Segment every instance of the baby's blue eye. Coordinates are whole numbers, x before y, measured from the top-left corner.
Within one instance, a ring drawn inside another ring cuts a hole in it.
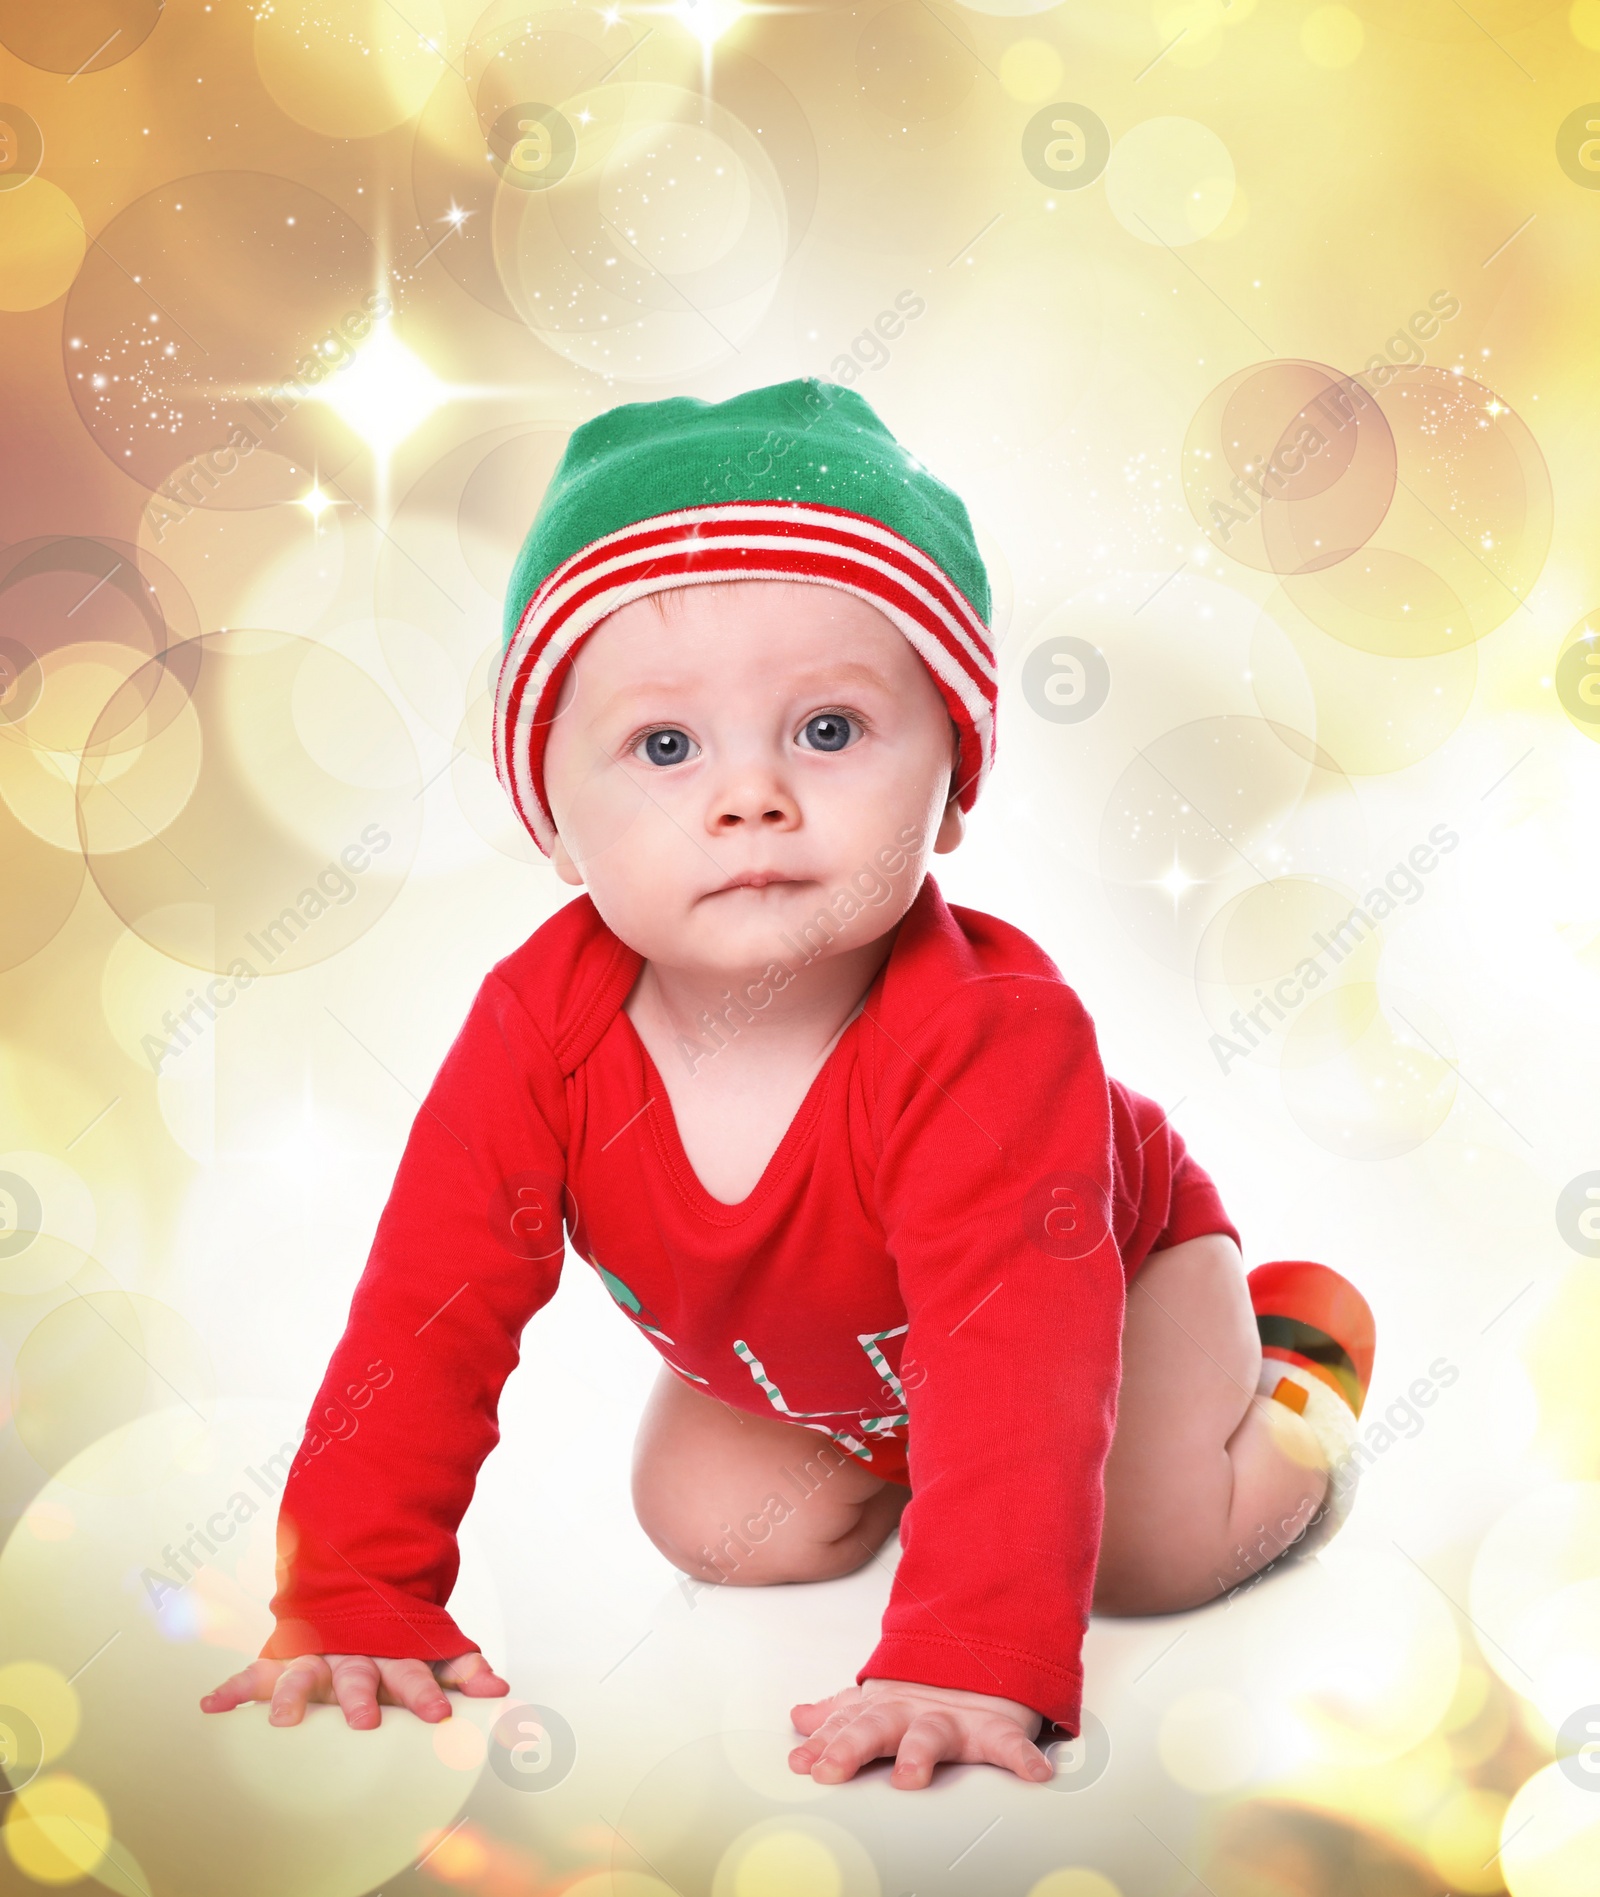
[[[683,730],[670,728],[650,732],[636,749],[636,755],[640,749],[648,761],[658,766],[669,766],[683,762],[688,756],[693,742]]]
[[[847,747],[851,738],[851,725],[849,720],[840,714],[818,714],[809,720],[803,728],[810,747],[823,752],[837,752]]]

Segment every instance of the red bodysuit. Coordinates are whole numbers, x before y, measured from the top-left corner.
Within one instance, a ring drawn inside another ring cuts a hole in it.
[[[900,1522],[901,1555],[878,1644],[857,1676],[907,1679],[1014,1699],[1077,1731],[1082,1658],[1103,1516],[1103,1469],[1115,1418],[1126,1281],[1150,1251],[1211,1231],[1238,1238],[1213,1186],[1155,1104],[1105,1076],[1090,1016],[1044,951],[1005,921],[946,902],[927,876],[856,1018],[835,1043],[754,1191],[733,1206],[712,1199],[691,1170],[658,1072],[623,1007],[643,963],[579,896],[488,973],[413,1125],[368,1260],[282,1495],[276,1629],[261,1653],[349,1652],[439,1660],[475,1649],[445,1609],[459,1567],[456,1531],[497,1433],[496,1406],[526,1323],[556,1291],[566,1238],[678,1375],[738,1408],[794,1422],[797,1466],[827,1469],[826,1444],[913,1491]],[[360,1429],[336,1441],[333,1420],[360,1408]],[[771,981],[781,987],[807,956],[800,946]]]

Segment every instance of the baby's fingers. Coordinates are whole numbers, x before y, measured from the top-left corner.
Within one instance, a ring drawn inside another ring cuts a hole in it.
[[[345,1716],[347,1725],[353,1729],[370,1729],[382,1723],[378,1707],[379,1663],[369,1656],[355,1655],[329,1656],[333,1694]]]
[[[481,1652],[474,1650],[435,1667],[436,1675],[442,1685],[458,1687],[464,1694],[472,1696],[496,1696],[510,1693],[509,1683],[495,1672]]]
[[[911,1713],[903,1704],[887,1701],[858,1709],[854,1707],[831,1716],[811,1736],[806,1747],[798,1750],[815,1754],[815,1763],[810,1765],[810,1774],[817,1783],[835,1784],[849,1779],[861,1765],[880,1757],[893,1755],[907,1728]]]
[[[934,1765],[945,1759],[961,1759],[967,1748],[960,1723],[955,1715],[939,1711],[919,1712],[908,1724],[900,1741],[891,1782],[901,1789],[923,1788],[931,1781]]]
[[[922,1713],[911,1722],[900,1744],[891,1783],[903,1789],[923,1788],[931,1781],[934,1765],[945,1759],[973,1763],[990,1763],[1011,1770],[1026,1780],[1040,1782],[1054,1775],[1047,1759],[1010,1720],[1000,1719],[963,1720],[959,1714],[936,1712]]]
[[[847,1688],[816,1702],[799,1702],[790,1709],[790,1716],[795,1728],[812,1740],[812,1747],[796,1749],[820,1751],[821,1745],[818,1736],[823,1726],[831,1719],[838,1723],[842,1716],[852,1716],[863,1701],[859,1688]]]
[[[449,1702],[429,1663],[415,1658],[385,1658],[375,1661],[384,1688],[394,1702],[409,1708],[418,1717],[429,1723],[438,1723],[450,1717]]]
[[[201,1710],[210,1713],[223,1712],[250,1701],[270,1699],[283,1664],[279,1660],[257,1658],[200,1699]]]
[[[272,1691],[269,1723],[280,1725],[298,1724],[302,1719],[307,1701],[312,1697],[325,1698],[331,1690],[332,1678],[328,1660],[320,1655],[305,1653],[287,1662]]]

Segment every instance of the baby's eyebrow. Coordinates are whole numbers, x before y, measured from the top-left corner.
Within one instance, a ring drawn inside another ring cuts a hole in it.
[[[864,683],[886,692],[891,689],[887,681],[877,669],[861,661],[846,661],[823,665],[795,675],[797,685],[801,688],[821,687],[839,682]]]
[[[611,695],[600,708],[601,715],[607,716],[639,700],[671,699],[685,690],[685,682],[681,680],[660,680],[631,681]]]

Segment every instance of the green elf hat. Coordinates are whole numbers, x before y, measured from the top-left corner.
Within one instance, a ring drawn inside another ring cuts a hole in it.
[[[858,594],[900,628],[938,685],[960,734],[959,806],[969,810],[993,762],[997,675],[989,628],[991,594],[964,502],[900,446],[860,393],[840,385],[802,378],[742,393],[718,404],[681,397],[615,406],[573,431],[513,567],[507,593],[494,719],[495,768],[525,826],[546,855],[556,839],[543,781],[544,750],[561,687],[581,641],[610,613],[651,592],[703,582],[749,579],[808,580]]]

